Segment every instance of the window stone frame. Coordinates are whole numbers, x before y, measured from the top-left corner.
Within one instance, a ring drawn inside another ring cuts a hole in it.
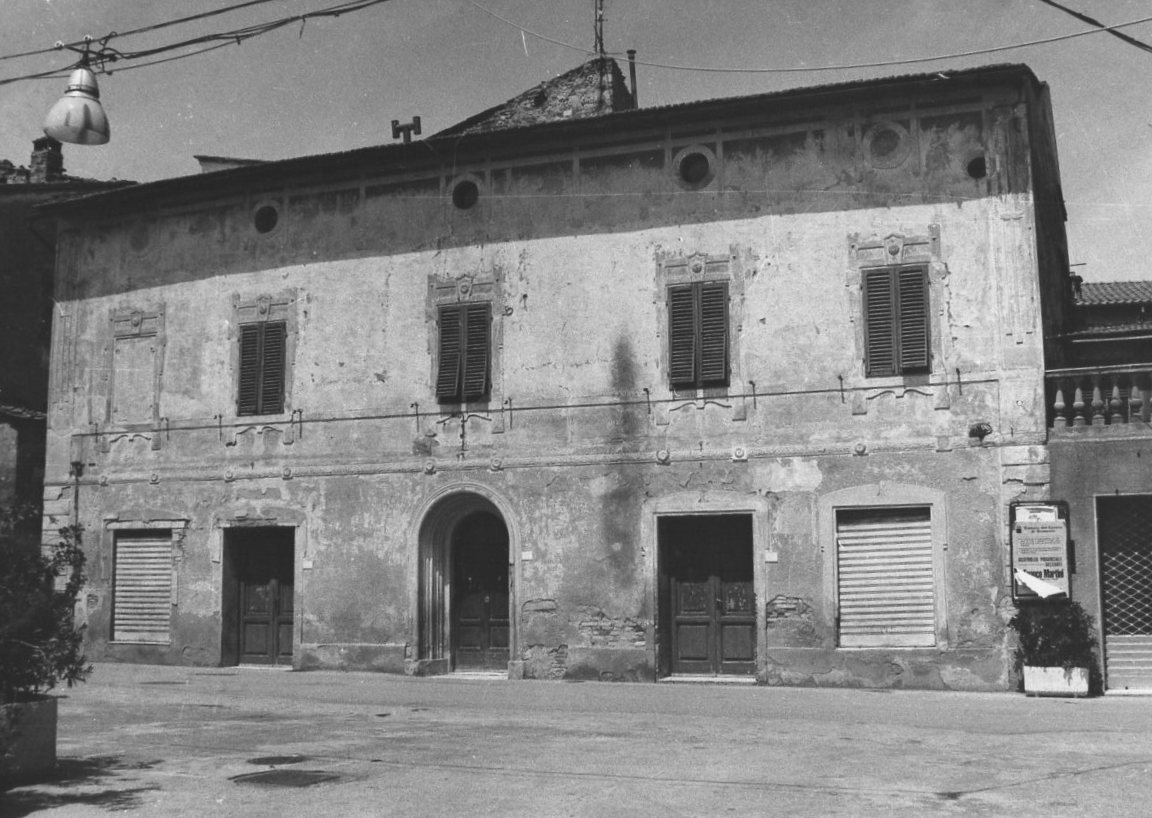
[[[934,378],[946,378],[947,349],[944,329],[945,319],[944,279],[949,272],[940,255],[940,225],[931,223],[923,233],[909,234],[894,232],[881,237],[874,234],[865,239],[856,234],[848,236],[849,262],[845,283],[849,301],[848,314],[853,326],[856,354],[852,374],[856,384],[871,389],[896,388],[914,384],[926,384]],[[869,376],[866,369],[864,275],[867,270],[879,268],[910,268],[921,267],[926,271],[928,295],[928,345],[930,362],[928,372],[903,375]]]
[[[428,329],[428,357],[430,365],[428,375],[428,392],[430,402],[445,413],[490,412],[494,405],[498,410],[503,404],[504,396],[502,362],[503,340],[503,318],[506,310],[504,294],[499,277],[492,272],[429,276],[426,306],[426,325]],[[489,388],[486,400],[455,403],[440,403],[436,395],[436,386],[439,372],[440,342],[439,313],[442,306],[488,303],[490,307],[489,364]],[[493,426],[493,432],[503,431],[502,419]]]
[[[248,421],[264,418],[290,418],[293,412],[292,399],[296,352],[298,336],[297,294],[294,289],[272,294],[263,294],[252,297],[243,297],[238,294],[233,295],[228,337],[230,345],[230,385],[227,417]],[[240,370],[240,327],[246,324],[279,322],[285,322],[285,357],[283,379],[284,398],[281,412],[272,414],[239,414],[238,407]]]
[[[111,338],[107,351],[108,377],[105,413],[105,426],[110,430],[130,432],[157,431],[160,417],[160,402],[166,341],[165,332],[165,309],[161,306],[149,309],[123,308],[113,310],[110,316]],[[154,347],[151,397],[152,415],[147,421],[123,423],[116,421],[116,353],[118,342],[153,339]]]
[[[655,314],[656,334],[659,346],[660,386],[672,399],[685,401],[727,398],[731,395],[741,395],[747,392],[743,374],[740,339],[743,324],[745,295],[743,267],[739,254],[733,248],[728,255],[709,255],[701,252],[658,259],[655,281],[657,293]],[[671,385],[669,319],[669,290],[673,287],[687,284],[721,282],[728,284],[728,382],[726,386],[683,389],[676,389]],[[733,420],[743,420],[747,416],[743,401],[736,401]]]

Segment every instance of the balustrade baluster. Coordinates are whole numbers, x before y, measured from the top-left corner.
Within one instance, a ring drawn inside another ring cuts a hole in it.
[[[1068,420],[1065,414],[1067,408],[1064,396],[1064,379],[1057,379],[1055,382],[1055,393],[1052,407],[1054,414],[1053,428],[1062,429],[1068,427]]]
[[[1113,425],[1126,422],[1123,413],[1123,406],[1119,382],[1121,377],[1114,375],[1112,378],[1112,385],[1111,396],[1109,402],[1109,423]]]
[[[1095,426],[1100,425],[1105,425],[1105,417],[1104,412],[1105,402],[1103,400],[1099,375],[1092,375],[1092,414],[1091,425]]]
[[[1132,405],[1131,414],[1133,422],[1140,421],[1148,421],[1149,402],[1146,397],[1147,390],[1140,387],[1141,381],[1148,382],[1150,377],[1148,373],[1134,373],[1132,379]]]
[[[1084,402],[1082,385],[1080,380],[1074,381],[1073,416],[1073,427],[1083,427],[1087,423],[1085,402]]]

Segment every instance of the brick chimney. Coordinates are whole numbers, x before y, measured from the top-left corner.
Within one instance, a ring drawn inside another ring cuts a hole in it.
[[[63,175],[64,171],[61,143],[51,137],[45,136],[34,140],[30,164],[30,183],[41,183],[59,181]]]

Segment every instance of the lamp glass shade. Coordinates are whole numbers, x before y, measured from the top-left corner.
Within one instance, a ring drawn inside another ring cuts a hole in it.
[[[99,91],[95,76],[91,70],[81,67],[72,72],[65,94],[51,108],[44,121],[43,130],[45,134],[61,142],[85,145],[105,145],[110,140],[110,128],[107,117],[99,100]]]

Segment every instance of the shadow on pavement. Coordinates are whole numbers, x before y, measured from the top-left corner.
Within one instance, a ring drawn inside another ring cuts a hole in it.
[[[153,767],[159,762],[124,763],[120,756],[95,756],[87,758],[60,758],[53,773],[33,779],[14,781],[0,781],[0,818],[19,818],[44,810],[75,805],[95,806],[111,811],[129,811],[142,806],[141,795],[159,789],[158,785],[117,787],[116,783],[131,784],[131,779],[116,780],[121,774]]]

